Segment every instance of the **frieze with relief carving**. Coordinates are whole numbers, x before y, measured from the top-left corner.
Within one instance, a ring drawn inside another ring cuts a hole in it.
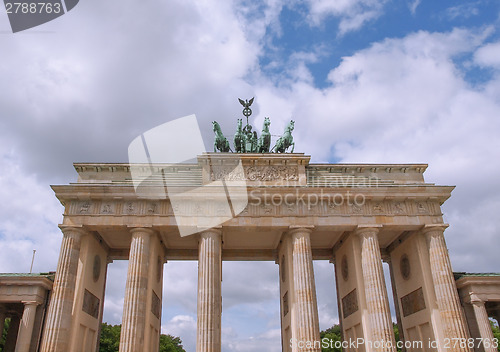
[[[290,166],[272,166],[266,165],[264,166],[244,166],[244,174],[240,172],[232,167],[214,167],[211,173],[211,180],[214,181],[224,179],[228,181],[259,181],[263,182],[268,181],[299,181],[299,172],[298,167]]]
[[[249,203],[243,212],[239,214],[240,217],[249,216],[281,216],[285,217],[294,216],[432,216],[441,216],[441,210],[439,204],[434,202],[417,200],[395,201],[391,200],[379,201],[366,200],[363,204],[356,204],[353,200],[341,202],[334,198],[329,198],[322,199],[314,197],[310,198],[315,202],[309,205],[307,197],[302,198],[288,197],[278,197],[274,199],[260,199],[257,192],[249,197]],[[151,201],[126,200],[120,201],[99,200],[94,201],[90,200],[72,202],[67,209],[67,215],[99,215],[104,216],[135,215],[151,216],[162,215],[173,216],[175,212],[176,215],[216,216],[227,215],[227,204],[211,199],[206,199],[202,201],[193,201],[187,200],[181,204],[177,203],[172,205],[169,200]]]

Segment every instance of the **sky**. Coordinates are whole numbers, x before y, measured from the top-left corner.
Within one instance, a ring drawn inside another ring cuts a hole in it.
[[[251,123],[260,128],[266,115],[271,118],[271,133],[279,135],[289,120],[295,120],[295,151],[311,155],[313,162],[386,163],[429,163],[425,176],[426,182],[457,187],[442,208],[450,227],[445,233],[454,271],[481,272],[500,272],[499,255],[500,203],[500,3],[495,0],[462,1],[400,0],[301,0],[229,1],[149,0],[141,2],[127,0],[81,1],[72,11],[44,25],[13,34],[3,8],[0,15],[0,272],[28,272],[33,249],[37,249],[34,272],[55,271],[62,235],[56,224],[62,223],[62,209],[49,186],[76,181],[72,162],[127,162],[127,146],[136,136],[158,125],[193,113],[197,116],[208,151],[213,143],[212,121],[217,120],[228,135],[233,133],[242,108],[237,99],[255,98]],[[223,270],[223,297],[222,340],[224,352],[280,351],[278,266],[270,262],[225,262]],[[162,332],[180,336],[187,351],[195,351],[197,262],[168,262],[165,266],[162,321]],[[333,264],[317,261],[315,270],[321,330],[338,322]],[[127,261],[116,261],[109,266],[104,320],[112,324],[120,324]]]

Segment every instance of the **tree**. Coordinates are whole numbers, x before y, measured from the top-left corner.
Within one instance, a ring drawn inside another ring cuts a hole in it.
[[[494,338],[498,339],[497,340],[498,345],[497,348],[499,352],[500,352],[500,330],[499,325],[494,323],[494,321],[490,320],[490,322],[493,332]]]
[[[106,323],[101,324],[101,332],[100,339],[99,352],[115,352],[119,351],[119,344],[121,328],[121,325],[109,325]]]
[[[175,337],[170,335],[166,335],[162,334],[161,336],[160,334],[160,345],[159,352],[185,352],[182,345],[182,341],[179,337]]]
[[[100,339],[99,352],[119,352],[119,343],[120,339],[121,325],[111,325],[104,322],[101,326],[101,332]],[[159,351],[162,352],[186,352],[183,348],[182,344],[182,340],[178,337],[173,337],[175,336],[160,334]]]
[[[341,336],[340,325],[336,324],[330,328],[320,332],[320,336],[322,343],[322,352],[341,352],[343,348],[339,347],[338,341],[341,341]],[[324,343],[325,341],[328,347],[323,347]]]
[[[6,318],[5,321],[4,328],[1,335],[0,336],[0,352],[4,351],[4,347],[8,330],[10,325],[10,318]]]

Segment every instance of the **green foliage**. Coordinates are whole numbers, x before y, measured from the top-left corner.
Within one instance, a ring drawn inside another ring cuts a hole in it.
[[[104,322],[101,326],[101,334],[100,339],[99,352],[119,352],[119,344],[121,328],[121,325],[110,325]]]
[[[4,348],[5,343],[8,329],[10,325],[10,318],[6,318],[5,321],[4,328],[1,335],[0,336],[0,352],[2,352]]]
[[[399,332],[399,328],[398,325],[396,323],[393,323],[393,329],[395,337],[396,345],[400,340]],[[397,347],[396,346],[397,351],[400,352],[401,352],[401,348]]]
[[[119,352],[119,344],[121,328],[121,325],[110,325],[104,322],[101,327],[101,332],[100,341],[99,352]],[[173,337],[175,336],[160,334],[159,351],[162,352],[186,352],[183,348],[182,344],[182,340],[178,337]]]
[[[492,327],[494,338],[499,339],[497,340],[499,344],[498,347],[497,346],[499,352],[500,352],[500,329],[498,325],[499,324],[495,324],[491,319],[490,322]]]
[[[335,325],[330,328],[320,332],[320,336],[322,343],[322,348],[322,352],[341,352],[343,348],[337,347],[336,348],[336,343],[337,341],[341,341],[341,336],[340,325]],[[323,344],[326,340],[328,347],[324,347]]]
[[[182,345],[182,341],[179,337],[175,337],[170,335],[166,335],[162,334],[160,337],[160,345],[159,352],[185,352]]]

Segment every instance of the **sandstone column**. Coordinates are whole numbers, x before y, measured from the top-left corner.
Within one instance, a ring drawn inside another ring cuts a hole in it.
[[[33,329],[36,312],[37,307],[40,303],[33,301],[24,302],[24,309],[22,318],[19,329],[16,347],[15,352],[29,352],[31,343]]]
[[[11,318],[9,329],[7,334],[5,343],[3,352],[14,352],[16,346],[19,328],[20,322],[20,318],[16,315],[12,315]]]
[[[198,275],[197,328],[197,345],[196,352],[221,352],[221,309],[222,311],[221,299],[221,231],[215,229],[211,229],[201,233],[199,242]]]
[[[373,345],[373,351],[396,351],[395,347],[396,345],[392,324],[387,292],[382,264],[380,249],[377,235],[380,230],[376,227],[358,227],[356,232],[360,238],[362,269],[366,301],[369,319],[369,330],[368,335]]]
[[[143,352],[145,327],[145,321],[147,309],[146,304],[147,296],[149,260],[150,242],[151,237],[155,232],[147,228],[134,228],[130,231],[132,235],[124,302],[119,352]]]
[[[293,276],[293,283],[295,302],[291,303],[295,306],[292,324],[292,334],[294,340],[298,343],[298,347],[297,351],[321,351],[319,344],[320,339],[318,314],[316,292],[312,256],[312,250],[310,240],[310,236],[311,230],[306,228],[297,228],[290,231],[292,242]]]
[[[443,233],[445,228],[445,225],[427,225],[423,231],[427,239],[430,261],[431,272],[433,281],[437,304],[440,313],[443,330],[444,338],[466,340],[468,336],[467,330],[453,274],[450,260]],[[447,349],[447,352],[464,351],[471,351],[470,347],[461,347],[457,344]]]
[[[493,341],[494,337],[493,333],[488,316],[484,302],[475,295],[471,295],[471,301],[481,337],[483,340],[482,344],[485,352],[496,352],[498,351],[496,347],[493,347]]]
[[[87,232],[80,228],[72,227],[63,227],[62,231],[64,235],[61,247],[57,269],[53,286],[52,294],[46,320],[41,350],[43,352],[67,352],[69,349],[69,345],[71,326],[71,318],[74,299],[75,287],[80,250],[81,238]]]

